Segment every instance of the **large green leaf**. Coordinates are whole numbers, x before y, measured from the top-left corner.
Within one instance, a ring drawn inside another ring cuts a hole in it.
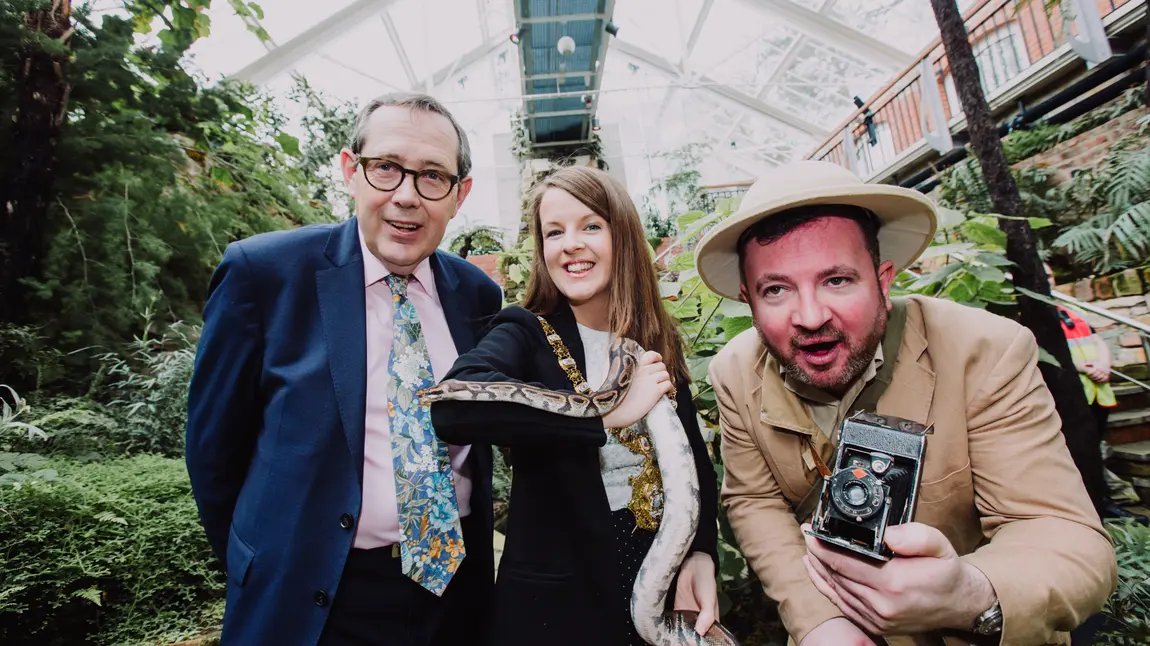
[[[1014,263],[1007,259],[1003,252],[981,251],[975,255],[974,259],[984,264],[997,267],[1013,266]]]
[[[996,246],[994,247],[1004,248],[1006,244],[1006,236],[1004,232],[995,226],[982,221],[971,220],[962,225],[962,230],[964,235],[978,244]]]
[[[959,242],[929,246],[919,258],[923,260],[940,256],[962,254],[975,250],[975,244],[968,242]]]
[[[694,269],[695,265],[694,260],[694,251],[682,253],[674,257],[670,265],[668,266],[668,270],[675,271],[681,271]]]
[[[697,211],[690,211],[679,216],[676,221],[677,229],[682,232],[687,230],[690,225],[708,216],[707,212]]]
[[[729,299],[724,299],[718,312],[725,317],[749,317],[752,315],[750,306],[746,303]]]
[[[972,265],[968,265],[967,269],[975,278],[984,283],[1003,283],[1006,279],[1005,273],[995,267]]]
[[[739,334],[753,326],[753,318],[748,316],[725,317],[721,325],[726,340],[729,341]]]

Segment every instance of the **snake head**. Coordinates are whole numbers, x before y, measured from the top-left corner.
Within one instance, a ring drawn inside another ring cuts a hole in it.
[[[427,387],[416,392],[415,395],[422,403],[427,404],[433,403],[442,399],[445,390],[439,386]]]

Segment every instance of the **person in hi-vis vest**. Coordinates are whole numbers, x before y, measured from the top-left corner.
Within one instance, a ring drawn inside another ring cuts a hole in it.
[[[1107,343],[1088,323],[1080,314],[1065,306],[1057,306],[1062,329],[1067,340],[1072,360],[1079,374],[1087,401],[1096,420],[1099,444],[1104,437],[1110,412],[1117,406],[1116,396],[1110,383],[1112,356]],[[1146,517],[1126,510],[1113,501],[1109,492],[1104,490],[1096,494],[1092,492],[1092,498],[1098,498],[1095,503],[1100,516],[1104,518],[1133,518],[1144,524],[1150,522]],[[1051,289],[1054,290],[1055,282],[1051,267],[1044,263]]]

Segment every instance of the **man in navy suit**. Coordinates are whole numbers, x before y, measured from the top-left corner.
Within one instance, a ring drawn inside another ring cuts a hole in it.
[[[229,246],[212,280],[190,392],[186,458],[193,490],[209,542],[228,570],[223,645],[442,646],[466,643],[481,627],[494,577],[492,545],[491,447],[441,445],[412,391],[443,377],[458,355],[473,348],[484,322],[500,309],[499,287],[472,264],[437,250],[446,228],[471,190],[470,153],[465,133],[444,106],[427,95],[401,94],[378,97],[361,111],[351,145],[341,153],[341,168],[356,204],[356,215],[343,224],[314,226],[254,236]]]

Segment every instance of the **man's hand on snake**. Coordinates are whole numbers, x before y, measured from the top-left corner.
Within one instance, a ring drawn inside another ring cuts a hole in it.
[[[669,373],[658,352],[646,351],[640,356],[632,381],[622,402],[614,409],[602,418],[605,428],[627,428],[647,415],[663,395],[673,396],[675,391],[674,385],[670,378]]]

